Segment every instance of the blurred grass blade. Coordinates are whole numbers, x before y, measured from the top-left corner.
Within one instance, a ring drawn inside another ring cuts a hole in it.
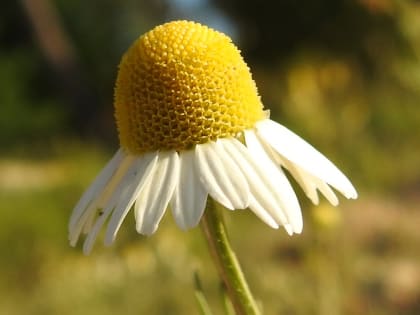
[[[195,295],[195,296],[198,303],[201,315],[214,315],[211,311],[210,307],[204,294],[199,276],[197,272],[194,272]]]

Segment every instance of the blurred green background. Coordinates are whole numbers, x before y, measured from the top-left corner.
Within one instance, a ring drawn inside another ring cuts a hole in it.
[[[185,18],[201,22],[229,34],[241,49],[252,70],[265,106],[271,110],[272,117],[301,135],[335,162],[352,180],[361,195],[357,201],[343,200],[337,209],[323,202],[317,207],[311,206],[299,189],[305,222],[304,234],[290,238],[284,231],[271,230],[247,211],[229,212],[226,217],[232,240],[255,294],[263,304],[265,314],[309,315],[364,314],[377,315],[420,314],[420,29],[420,1],[380,0],[257,1],[241,0],[129,0],[123,1],[101,0],[23,0],[0,2],[0,271],[0,314],[199,314],[194,295],[193,273],[198,271],[206,294],[216,314],[220,314],[222,306],[218,281],[199,228],[184,233],[178,229],[168,213],[154,237],[146,238],[135,234],[134,220],[130,215],[114,246],[105,249],[99,242],[90,256],[84,257],[80,248],[70,248],[67,241],[67,221],[73,206],[89,183],[119,146],[113,119],[113,86],[120,57],[134,39],[154,26],[170,20]]]

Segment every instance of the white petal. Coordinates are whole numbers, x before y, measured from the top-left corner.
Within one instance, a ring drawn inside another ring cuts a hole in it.
[[[128,171],[126,175],[121,181],[118,186],[115,190],[111,198],[102,212],[89,232],[85,241],[83,245],[83,251],[85,254],[89,254],[93,246],[97,236],[105,222],[117,206],[118,204],[126,202],[129,200],[128,192],[132,190],[132,188],[136,184],[133,180],[133,169],[134,165],[132,165]]]
[[[90,209],[89,211],[85,211],[80,217],[79,219],[74,226],[72,230],[69,231],[69,238],[70,246],[76,246],[78,240],[81,234],[84,233],[84,234],[89,233],[93,225],[93,223],[96,218],[98,214],[98,209]]]
[[[81,232],[81,234],[88,234],[92,228],[98,215],[98,211],[91,211],[89,215],[84,221],[83,228]]]
[[[77,220],[72,226],[69,232],[69,237],[71,246],[75,246],[80,234],[84,228],[88,231],[88,224],[90,224],[92,217],[96,217],[100,210],[106,206],[111,207],[115,206],[117,200],[111,198],[116,188],[122,181],[127,170],[134,161],[134,157],[130,155],[125,155],[121,161],[113,175],[102,189],[103,190],[97,192],[93,199],[88,206]]]
[[[110,199],[106,202],[106,206],[102,210],[100,215],[91,229],[84,243],[83,248],[84,253],[88,254],[91,250],[99,232],[105,222],[114,210],[121,204],[125,204],[129,201],[130,197],[130,190],[132,193],[133,187],[137,186],[136,178],[137,172],[137,168],[139,159],[132,159],[132,160],[126,171],[124,175],[116,187],[112,191]]]
[[[296,165],[294,165],[289,161],[285,161],[286,167],[296,179],[303,188],[308,197],[312,200],[314,204],[318,204],[319,202],[317,191],[318,189],[332,205],[336,206],[339,204],[339,200],[334,192],[327,183],[307,172],[303,169]],[[316,198],[311,197],[316,195]]]
[[[295,193],[283,171],[272,161],[252,129],[244,131],[246,144],[250,153],[259,164],[265,174],[269,174],[268,179],[271,183],[271,188],[275,190],[273,194],[287,218],[288,222],[292,227],[294,233],[301,233],[303,226],[302,216],[299,204]]]
[[[318,190],[323,194],[332,205],[336,206],[340,203],[334,191],[325,182],[304,170],[296,164],[294,164],[288,160],[281,156],[271,148],[267,148],[272,157],[281,165],[288,170],[302,188],[310,200],[315,204],[319,204],[319,199],[317,191]]]
[[[196,155],[196,163],[200,176],[200,180],[210,195],[218,202],[230,210],[239,209],[245,209],[249,204],[249,186],[244,176],[239,168],[229,156],[218,142],[209,142],[209,143],[197,145],[195,149]]]
[[[146,235],[150,235],[155,232],[172,196],[179,177],[179,157],[177,151],[171,152],[159,152],[157,164],[153,175],[146,182],[135,204],[136,228],[139,233]]]
[[[219,141],[223,146],[226,151],[236,163],[247,180],[250,190],[251,196],[249,204],[249,208],[261,219],[270,226],[274,228],[278,228],[279,224],[287,224],[287,220],[280,208],[274,196],[275,191],[271,186],[271,182],[268,178],[271,174],[266,174],[254,159],[245,146],[235,138],[230,139],[220,139]]]
[[[100,229],[103,225],[109,215],[109,214],[103,215],[105,214],[101,214],[94,224],[90,230],[88,235],[86,239],[83,244],[83,251],[85,255],[89,254],[91,251]]]
[[[178,225],[183,229],[191,228],[196,226],[200,220],[205,209],[208,194],[200,182],[198,172],[195,165],[195,154],[193,150],[180,152],[180,172],[179,181],[176,185],[171,203],[171,207],[174,218]]]
[[[267,119],[257,123],[256,126],[258,135],[268,144],[274,148],[278,153],[293,163],[297,164],[301,168],[329,184],[341,192],[346,198],[357,198],[357,193],[350,181],[347,178],[339,169],[317,150],[301,138],[283,126],[271,120]]]
[[[275,229],[278,229],[279,225],[267,209],[268,208],[267,206],[262,204],[261,200],[264,201],[266,200],[262,199],[257,199],[253,196],[250,197],[250,202],[249,209],[265,223],[271,227]],[[289,225],[288,223],[280,223],[284,226]],[[277,212],[281,214],[281,210]]]
[[[289,235],[293,235],[294,232],[293,229],[292,225],[288,224],[284,225],[284,227],[286,231]]]
[[[119,149],[112,158],[102,170],[94,180],[76,205],[72,213],[69,223],[69,230],[72,230],[82,214],[91,201],[95,198],[99,191],[102,191],[112,176],[116,171],[120,163],[124,157],[123,150]]]
[[[315,204],[319,204],[319,199],[318,194],[315,183],[310,179],[306,176],[303,175],[308,173],[280,155],[272,148],[266,145],[265,149],[269,154],[273,161],[280,165],[289,171],[294,178],[304,191],[308,198]],[[314,178],[311,174],[310,178]]]
[[[337,206],[339,203],[339,201],[336,195],[332,189],[324,182],[315,177],[313,177],[312,180],[316,186],[316,187],[325,197],[333,206]]]
[[[149,179],[154,173],[158,158],[158,152],[152,152],[147,154],[146,154],[137,160],[133,169],[133,179],[131,180],[132,184],[128,187],[124,193],[124,197],[120,199],[120,201],[115,208],[108,224],[105,239],[105,245],[109,245],[113,242],[120,227],[127,214],[137,199],[143,188]]]

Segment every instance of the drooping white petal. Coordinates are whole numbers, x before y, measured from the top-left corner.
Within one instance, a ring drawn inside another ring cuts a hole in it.
[[[286,231],[289,235],[293,235],[294,231],[292,225],[288,224],[287,224],[285,225],[284,226],[284,227]]]
[[[333,206],[337,206],[339,204],[339,200],[335,193],[330,187],[330,186],[323,181],[311,175],[312,174],[306,174],[310,176],[305,176],[305,178],[309,178],[312,176],[312,181],[316,187],[325,197]]]
[[[170,204],[174,218],[180,228],[185,229],[191,228],[196,226],[200,220],[205,209],[208,194],[202,185],[199,179],[199,175],[195,163],[195,154],[193,150],[180,152],[180,171],[179,180],[175,188],[173,196]]]
[[[112,158],[107,164],[93,181],[89,187],[82,196],[78,203],[76,205],[72,213],[69,223],[69,230],[72,230],[82,214],[91,201],[94,199],[98,192],[103,190],[105,186],[116,171],[120,163],[124,157],[123,150],[119,149]]]
[[[77,242],[79,238],[82,233],[88,233],[91,229],[93,224],[92,223],[97,216],[99,211],[97,210],[99,209],[91,209],[89,212],[85,211],[80,217],[73,227],[69,232],[69,240],[70,246],[76,246]]]
[[[156,230],[172,196],[179,177],[180,166],[178,153],[174,151],[171,152],[159,152],[157,164],[155,168],[154,173],[145,183],[136,201],[135,206],[136,228],[138,232],[145,235],[152,235]]]
[[[112,192],[111,192],[109,200],[107,200],[106,205],[101,211],[99,215],[96,216],[96,220],[89,231],[88,230],[88,235],[83,245],[83,250],[85,254],[88,254],[91,250],[99,232],[104,223],[108,218],[119,202],[124,202],[124,199],[127,200],[127,191],[135,184],[133,181],[133,175],[135,172],[136,163],[136,159],[131,159],[130,158],[131,162],[123,176],[116,186],[114,187]]]
[[[236,163],[247,180],[250,190],[251,196],[249,204],[249,208],[261,219],[270,226],[274,228],[278,228],[279,224],[284,225],[288,223],[287,219],[280,208],[279,205],[274,196],[275,190],[272,186],[271,181],[267,178],[272,175],[265,173],[249,152],[247,148],[239,141],[233,138],[223,139],[218,140],[223,146],[226,151]]]
[[[292,226],[294,233],[301,233],[303,226],[302,214],[301,213],[300,206],[294,191],[285,175],[279,166],[275,165],[267,153],[252,129],[244,131],[246,145],[250,153],[259,164],[265,174],[269,174],[267,179],[272,182],[270,186],[274,191],[273,195],[287,218],[288,223]]]
[[[300,171],[301,169],[295,164],[286,159],[276,152],[272,147],[266,146],[265,148],[268,153],[273,161],[280,165],[289,171],[294,178],[304,191],[308,198],[315,204],[319,204],[319,199],[315,184],[311,181],[304,177]]]
[[[91,230],[94,224],[100,210],[98,211],[91,211],[88,216],[84,219],[83,228],[80,234],[88,234]]]
[[[333,206],[337,206],[339,204],[339,200],[334,192],[327,183],[307,172],[303,169],[296,165],[294,167],[290,167],[292,176],[293,175],[296,179],[301,178],[297,182],[304,187],[304,190],[309,198],[313,201],[314,204],[318,204],[319,200],[317,190],[319,190]],[[310,197],[316,194],[316,199]],[[290,168],[286,166],[287,170]]]
[[[158,156],[158,152],[150,152],[137,159],[133,175],[132,185],[127,187],[123,197],[120,198],[120,201],[113,212],[107,227],[105,239],[105,245],[109,245],[113,242],[120,227],[127,214],[137,199],[143,188],[146,184],[150,177],[154,175],[154,171],[157,164]]]
[[[93,196],[93,200],[88,204],[87,209],[85,209],[71,227],[69,231],[69,238],[71,246],[75,246],[78,239],[83,229],[87,232],[89,232],[89,225],[92,219],[92,215],[95,218],[100,211],[106,206],[111,207],[115,206],[117,200],[111,198],[116,188],[120,184],[124,177],[128,168],[134,160],[133,156],[124,154],[122,159],[116,170],[104,187],[102,187],[102,190],[98,190],[96,195]]]
[[[357,198],[357,192],[351,183],[347,178],[337,167],[318,151],[304,140],[285,127],[269,119],[265,119],[257,123],[256,127],[258,135],[263,141],[275,149],[279,154],[308,172],[332,186],[342,193],[345,197],[353,199]]]
[[[297,165],[286,159],[276,152],[271,148],[267,148],[273,159],[277,161],[281,165],[288,170],[302,188],[310,200],[315,204],[319,204],[319,199],[317,191],[318,190],[323,194],[332,205],[336,206],[340,203],[335,193],[328,184],[320,179],[309,173]]]
[[[209,143],[197,145],[195,151],[196,165],[200,175],[200,179],[205,188],[211,196],[218,202],[230,210],[241,209],[248,207],[249,203],[249,186],[244,176],[237,165],[218,142],[209,142]]]

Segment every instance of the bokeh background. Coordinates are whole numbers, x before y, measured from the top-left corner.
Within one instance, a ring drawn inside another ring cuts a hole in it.
[[[129,216],[114,246],[107,248],[98,243],[90,257],[83,256],[80,248],[70,248],[67,241],[67,221],[73,206],[89,183],[119,146],[113,118],[113,86],[120,57],[134,39],[154,26],[173,19],[189,19],[201,22],[230,35],[242,51],[252,70],[265,106],[270,109],[273,117],[302,136],[333,160],[352,180],[361,195],[357,201],[343,200],[338,208],[332,208],[324,201],[317,207],[312,206],[298,188],[304,215],[305,227],[302,235],[290,237],[283,231],[271,230],[247,211],[229,212],[226,217],[232,240],[252,287],[266,314],[418,315],[420,309],[420,2],[412,0],[329,0],[307,1],[279,0],[257,2],[246,0],[100,0],[23,0],[0,2],[0,314],[198,314],[193,274],[198,272],[206,296],[216,315],[221,313],[222,302],[220,286],[199,229],[183,232],[178,229],[168,213],[154,237],[146,238],[135,234],[133,217]]]

